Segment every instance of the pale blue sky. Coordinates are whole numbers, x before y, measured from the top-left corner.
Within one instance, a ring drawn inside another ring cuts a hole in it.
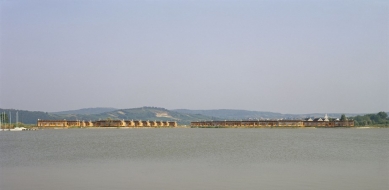
[[[55,111],[94,107],[133,108],[143,106],[155,106],[170,109],[182,108],[191,109],[240,109],[289,113],[332,112],[359,113],[389,111],[389,1],[383,1],[197,1],[0,1],[1,10],[0,25],[0,108],[9,108],[44,111]]]

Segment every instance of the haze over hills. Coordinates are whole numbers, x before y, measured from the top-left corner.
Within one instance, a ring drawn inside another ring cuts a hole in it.
[[[35,124],[38,119],[47,120],[64,120],[62,119],[71,120],[104,120],[109,118],[115,120],[147,120],[170,121],[176,121],[180,124],[188,124],[192,121],[219,119],[213,117],[201,115],[202,114],[193,114],[181,113],[173,111],[168,110],[164,108],[150,107],[143,107],[139,108],[125,109],[103,108],[88,108],[77,110],[66,111],[51,113],[39,111],[30,111],[10,109],[0,109],[0,112],[4,112],[7,114],[11,113],[12,117],[12,121],[14,124],[15,120],[16,113],[18,111],[19,121],[28,124]],[[114,111],[101,112],[104,110],[113,110]],[[101,113],[91,114],[95,112],[99,112]],[[86,113],[84,114],[78,114],[80,113]]]
[[[181,113],[194,114],[200,114],[218,118],[229,119],[227,120],[242,119],[247,119],[251,118],[262,119],[283,118],[284,116],[283,114],[279,113],[270,112],[254,111],[243,110],[225,109],[205,110],[199,110],[179,109],[175,109],[177,110],[173,110]]]
[[[4,113],[8,115],[8,118],[10,113],[11,115],[11,122],[14,123],[16,122],[16,112],[18,112],[18,121],[22,123],[29,124],[35,124],[37,121],[37,119],[52,120],[63,119],[58,116],[54,114],[51,114],[47,112],[37,111],[18,110],[12,109],[1,109],[0,107],[0,113],[6,112]]]
[[[181,113],[165,109],[166,108],[150,107],[140,107],[142,108],[123,109],[92,115],[97,119],[105,119],[107,118],[125,120],[153,120],[172,121],[176,121],[181,124],[188,124],[192,121],[199,120],[211,120],[213,117],[206,116],[199,114],[193,114]]]
[[[89,114],[87,115],[94,114],[100,114],[106,112],[114,111],[118,109],[116,108],[111,108],[98,107],[94,108],[84,108],[76,110],[63,111],[57,112],[50,112],[53,114]]]
[[[175,109],[177,110],[172,110],[174,111],[182,113],[193,114],[199,114],[213,117],[225,119],[230,120],[253,119],[300,119],[310,117],[322,117],[326,114],[330,117],[336,118],[340,118],[341,114],[344,114],[342,113],[319,113],[297,114],[285,114],[274,112],[254,111],[242,110],[226,109],[204,110],[199,110],[179,109]],[[348,113],[347,116],[352,116],[361,115],[361,114]]]
[[[51,113],[39,111],[30,111],[10,109],[0,109],[0,112],[4,112],[8,114],[11,112],[13,124],[16,120],[16,112],[18,112],[19,122],[30,124],[35,124],[38,119],[49,120],[104,120],[108,118],[115,120],[149,120],[176,121],[182,125],[186,125],[193,121],[216,120],[246,120],[269,119],[301,119],[309,117],[324,117],[324,113],[294,114],[285,114],[273,112],[254,111],[226,109],[204,110],[195,110],[183,109],[169,110],[164,108],[152,107],[142,107],[138,108],[125,109],[105,108],[86,108],[75,110],[56,112]],[[336,118],[340,118],[342,113],[327,113],[329,117]],[[355,114],[345,113],[347,117],[365,114]]]

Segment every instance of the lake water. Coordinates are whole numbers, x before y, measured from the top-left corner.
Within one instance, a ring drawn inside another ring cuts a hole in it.
[[[11,190],[29,189],[44,190],[67,190],[72,189],[95,190],[148,189],[288,189],[313,189],[322,190],[326,189],[361,190],[370,189],[385,190],[389,189],[389,129],[347,129],[340,129],[79,129],[12,132],[0,132],[0,190]]]

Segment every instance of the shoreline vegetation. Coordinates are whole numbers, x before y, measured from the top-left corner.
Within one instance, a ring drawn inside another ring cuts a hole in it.
[[[387,113],[383,112],[379,112],[376,114],[368,114],[361,116],[358,115],[354,117],[350,117],[348,118],[354,120],[354,125],[357,127],[367,127],[371,126],[378,127],[389,127],[389,118]]]

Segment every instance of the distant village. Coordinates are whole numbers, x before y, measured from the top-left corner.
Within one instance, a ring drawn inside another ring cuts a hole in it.
[[[37,123],[37,127],[50,128],[58,128],[79,127],[177,127],[177,122],[175,121],[157,121],[127,120],[100,120],[96,121],[66,120],[42,120],[38,119]]]
[[[330,120],[326,114],[323,118],[308,118],[304,120],[252,120],[230,121],[201,121],[191,122],[191,127],[207,128],[212,127],[232,127],[230,128],[239,127],[295,127],[329,127],[327,128],[336,127],[354,127],[354,120],[348,120],[332,119]]]
[[[328,118],[327,114],[322,118],[291,119],[287,119],[269,120],[271,119],[263,120],[259,119],[253,120],[239,120],[231,121],[233,120],[215,121],[194,121],[190,122],[190,127],[195,128],[249,128],[272,127],[322,127],[326,128],[339,127],[354,127],[354,120],[349,120],[345,118],[340,119]],[[106,128],[113,127],[146,128],[170,128],[178,126],[177,121],[166,121],[132,120],[110,120],[112,119],[94,121],[74,120],[44,120],[38,119],[36,125],[37,128],[72,128],[95,127]],[[4,129],[6,126],[1,127]]]
[[[354,127],[354,120],[346,120],[342,121],[338,119],[329,119],[327,115],[323,118],[308,118],[304,120],[258,120],[224,121],[195,121],[190,123],[190,127],[197,128],[224,127],[292,127]],[[37,127],[44,128],[58,128],[81,127],[155,127],[153,128],[162,127],[176,127],[178,126],[176,121],[158,121],[126,120],[108,120],[88,121],[74,120],[70,121],[66,120],[37,120]]]

